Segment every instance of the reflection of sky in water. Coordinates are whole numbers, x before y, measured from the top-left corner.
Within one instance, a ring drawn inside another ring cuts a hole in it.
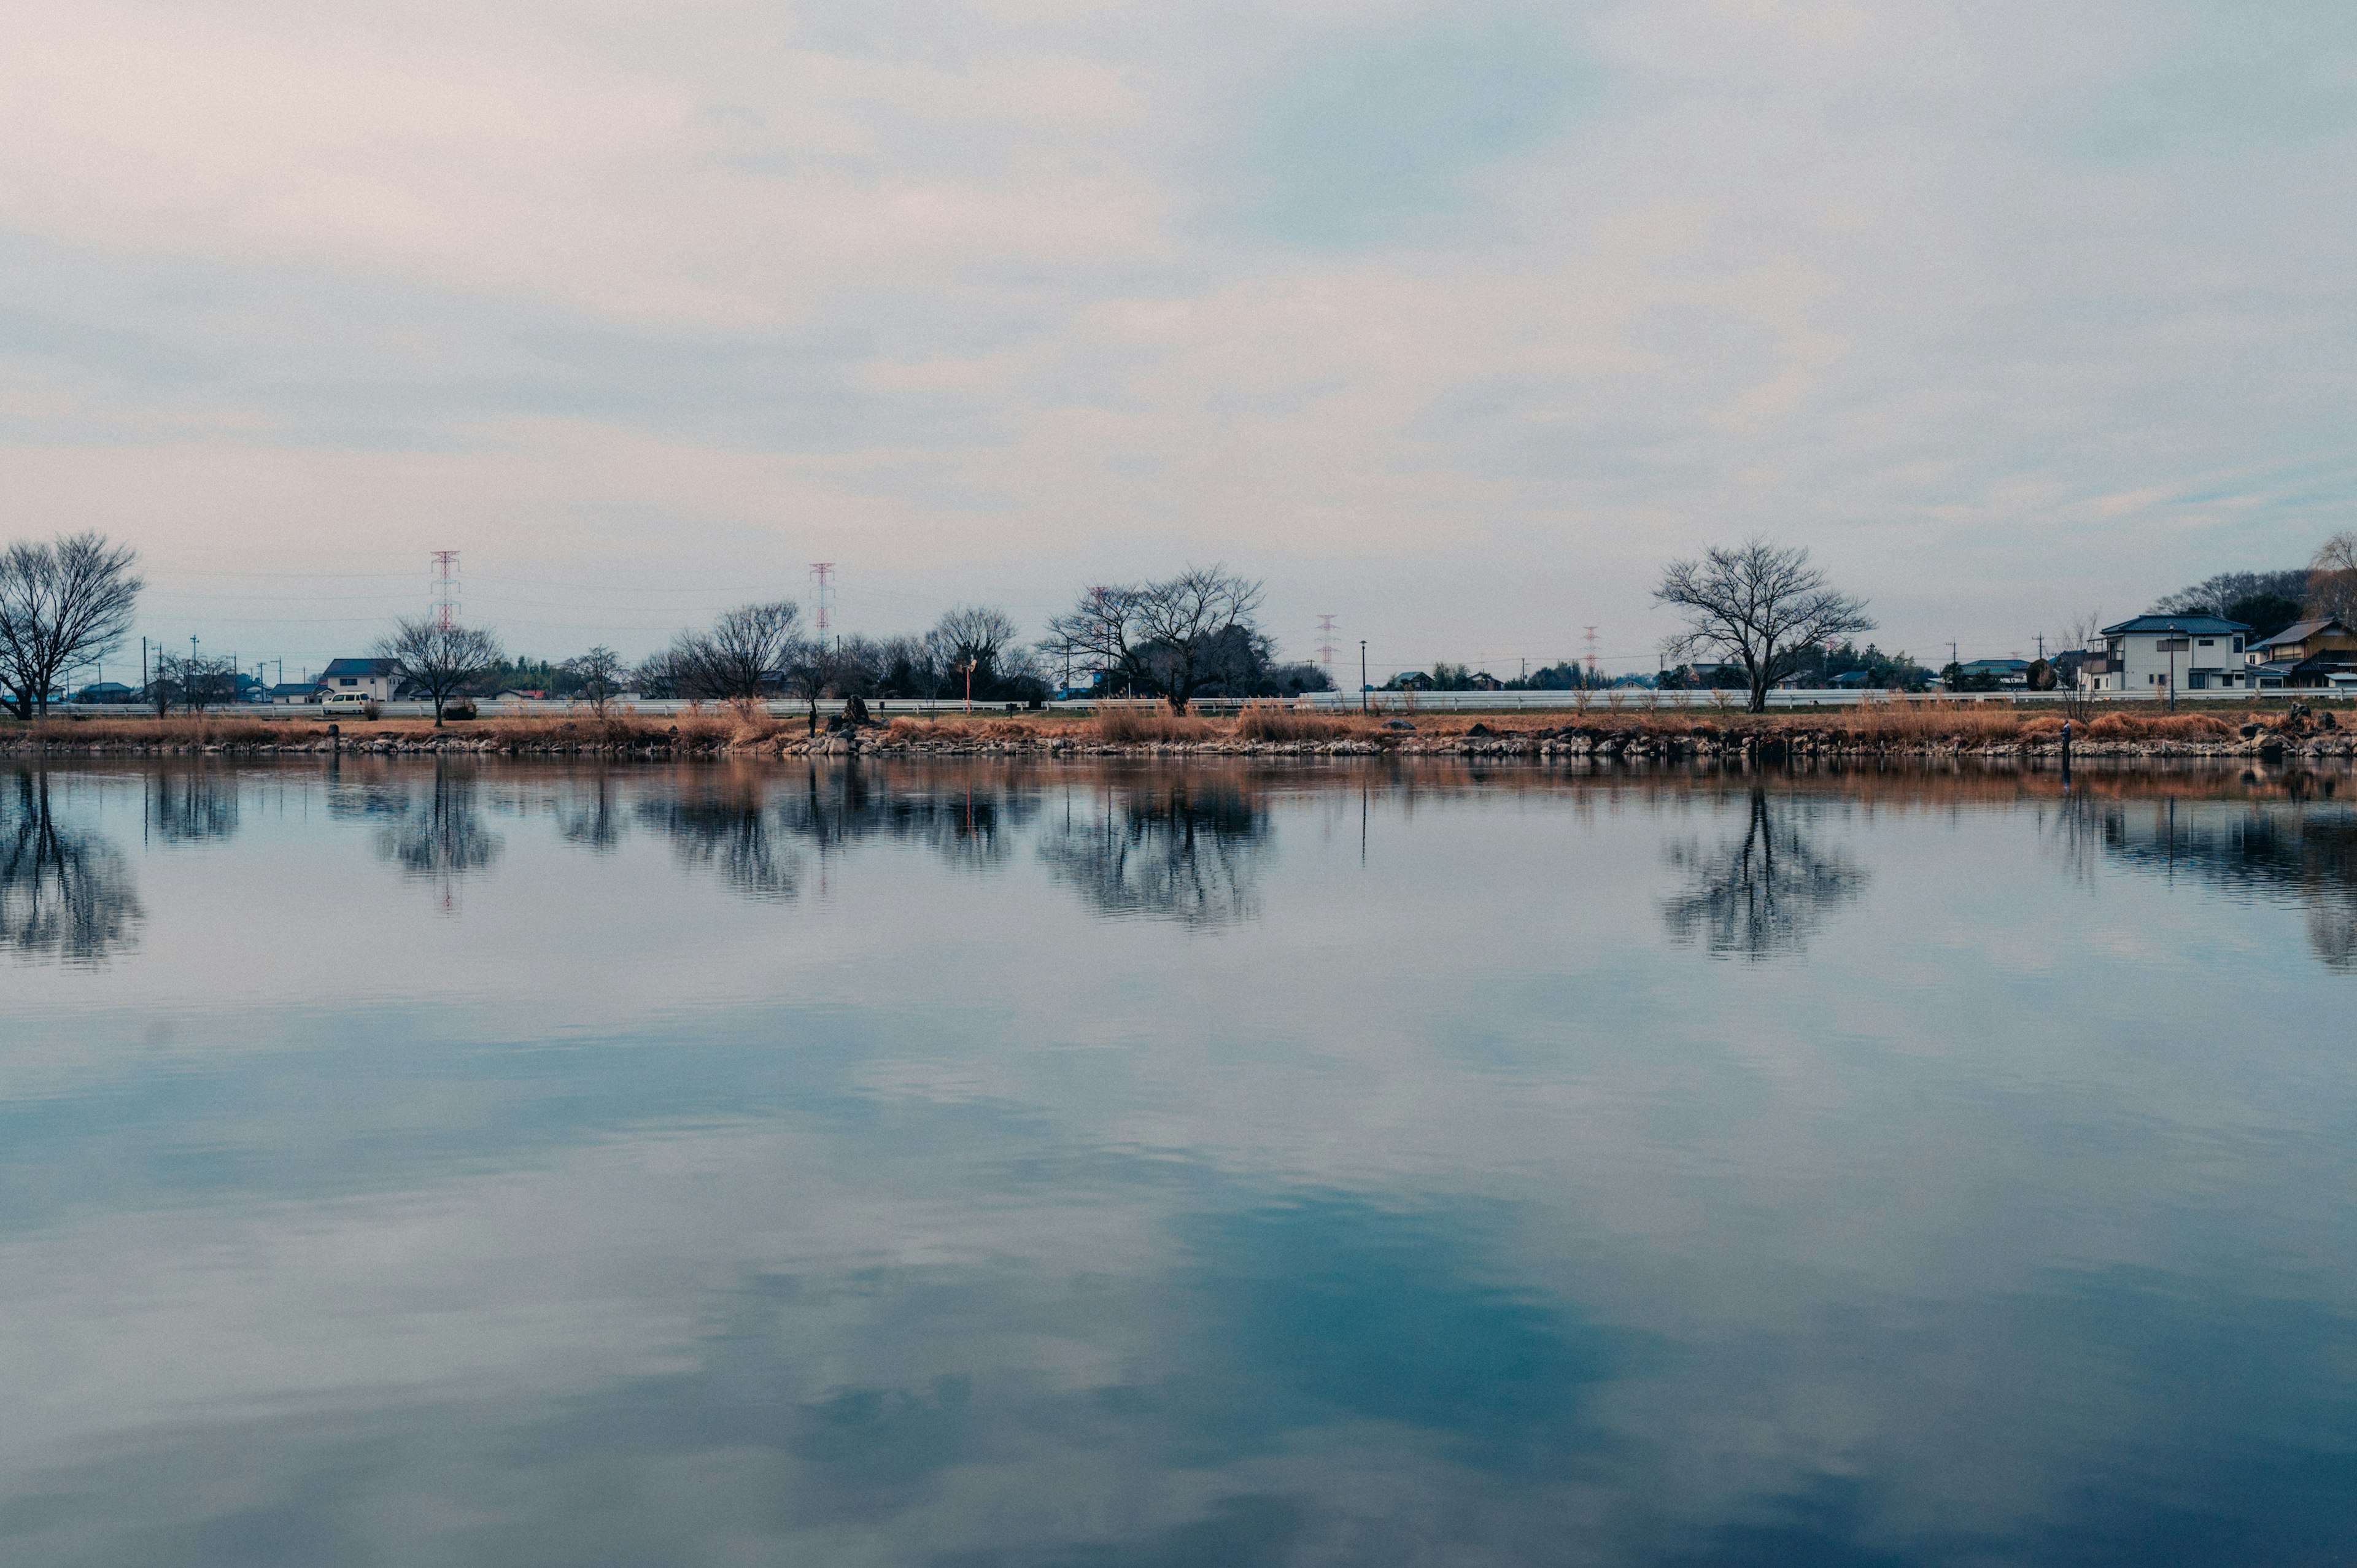
[[[0,772],[10,1048],[0,1056],[0,1541],[10,1563],[917,1563],[2272,1562],[2346,1557],[2357,1475],[2357,1225],[2348,1214],[2357,1089],[2347,1051],[2351,815],[2339,800],[2212,776],[2055,788],[2001,778],[1538,782],[1537,773],[1040,772],[577,771],[346,765],[339,768]]]

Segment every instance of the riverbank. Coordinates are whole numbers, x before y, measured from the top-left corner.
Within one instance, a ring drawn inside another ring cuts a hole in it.
[[[750,708],[705,710],[670,719],[619,714],[455,722],[439,730],[422,719],[329,725],[316,720],[205,717],[67,719],[0,727],[0,755],[468,755],[668,759],[685,757],[908,756],[1444,756],[1538,759],[1733,760],[1769,765],[1795,757],[2059,756],[2065,719],[2050,709],[1959,703],[1890,703],[1828,714],[1700,715],[1614,712],[1504,717],[1326,715],[1270,707],[1221,719],[1125,712],[915,719],[812,734],[806,722]],[[2105,711],[2072,725],[2073,757],[2349,757],[2357,754],[2357,713],[2322,703],[2275,711],[2147,714]]]

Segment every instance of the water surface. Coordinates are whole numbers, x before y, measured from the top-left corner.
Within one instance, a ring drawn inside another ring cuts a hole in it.
[[[1566,775],[1533,767],[689,768],[600,771],[346,761],[337,765],[0,769],[0,1557],[14,1564],[982,1564],[2330,1563],[2357,1556],[2356,826],[2340,775],[1863,773]]]

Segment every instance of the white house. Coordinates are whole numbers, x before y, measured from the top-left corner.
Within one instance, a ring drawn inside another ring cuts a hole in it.
[[[357,693],[372,701],[392,701],[402,682],[396,660],[378,658],[334,659],[322,672],[317,684],[329,693]]]
[[[2080,666],[2081,687],[2087,691],[2158,693],[2250,688],[2255,682],[2244,658],[2245,624],[2201,614],[2174,615],[2144,615],[2103,629],[2099,642],[2090,643],[2090,652],[2099,655]]]

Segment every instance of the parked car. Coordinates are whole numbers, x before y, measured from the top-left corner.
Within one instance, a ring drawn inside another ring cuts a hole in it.
[[[329,692],[319,703],[325,717],[372,717],[376,703],[364,693],[351,692]]]

